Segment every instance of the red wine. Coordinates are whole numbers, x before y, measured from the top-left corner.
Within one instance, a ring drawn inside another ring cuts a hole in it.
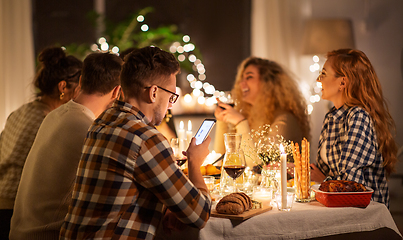
[[[232,107],[236,106],[235,105],[235,103],[224,103],[230,105]],[[225,108],[220,106],[221,109],[225,110]]]
[[[229,166],[224,166],[224,168],[226,172],[231,178],[235,179],[241,175],[244,171],[245,170],[245,166],[235,165],[227,165]]]
[[[176,162],[178,166],[181,166],[188,160],[185,158],[181,159],[176,159]]]
[[[233,103],[226,103],[232,107],[234,107],[236,105]]]

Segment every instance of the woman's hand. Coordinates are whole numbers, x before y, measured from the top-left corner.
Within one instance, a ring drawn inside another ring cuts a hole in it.
[[[326,177],[315,164],[310,164],[311,170],[311,181],[320,182],[318,183],[323,182],[323,181]]]
[[[215,111],[214,114],[217,120],[224,121],[222,122],[233,124],[231,125],[235,125],[245,119],[245,117],[231,106],[227,104],[223,103],[217,99],[218,103],[218,106]]]

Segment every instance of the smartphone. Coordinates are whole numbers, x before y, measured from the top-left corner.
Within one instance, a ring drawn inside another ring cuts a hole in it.
[[[206,138],[209,134],[214,126],[216,122],[216,119],[205,119],[199,128],[195,136],[196,140],[196,145],[198,145],[202,143]]]

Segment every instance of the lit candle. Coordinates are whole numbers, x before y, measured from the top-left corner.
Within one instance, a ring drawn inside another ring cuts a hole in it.
[[[193,136],[192,129],[192,124],[190,119],[188,122],[188,130],[186,132],[187,141],[190,145],[190,142]]]
[[[186,141],[185,131],[184,126],[184,122],[182,121],[180,121],[178,132],[179,144],[179,148],[180,152],[185,151],[186,151],[186,147],[184,142]]]
[[[182,121],[180,121],[178,132],[178,138],[181,139],[185,139],[185,135],[184,122]]]
[[[281,168],[281,187],[282,203],[282,207],[284,210],[287,206],[287,156],[285,153],[284,148],[282,144],[280,144],[281,158],[280,156]]]
[[[195,98],[191,95],[190,94],[186,94],[181,100],[182,110],[185,112],[195,112],[195,110],[197,110],[196,104],[197,102],[196,98]]]
[[[262,202],[263,206],[270,206],[270,205],[272,198],[272,189],[270,188],[261,188],[261,189],[253,191],[253,196],[252,198],[257,201]]]
[[[221,154],[217,153],[213,150],[212,152],[208,154],[205,160],[202,165],[204,165],[211,164],[221,156]]]

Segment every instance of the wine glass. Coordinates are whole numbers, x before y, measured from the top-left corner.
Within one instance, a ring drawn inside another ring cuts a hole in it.
[[[232,107],[236,106],[235,105],[235,102],[232,96],[231,91],[225,91],[220,95],[219,99],[221,102],[229,105]]]
[[[240,145],[241,145],[242,134],[237,133],[225,133],[224,135],[226,146],[226,151],[224,159],[223,167],[225,171],[233,180],[233,185],[234,192],[238,192],[236,184],[236,179],[243,174],[244,170],[245,172],[246,164],[245,157]]]
[[[184,164],[186,163],[187,159],[182,153],[180,150],[180,140],[177,138],[172,138],[170,143],[171,147],[173,150],[175,160],[177,165],[180,167]]]
[[[232,97],[231,91],[225,91],[220,94],[219,99],[221,102],[230,105],[233,109],[238,103],[238,102],[234,100],[233,95]],[[236,127],[233,124],[229,123],[228,122],[228,126],[230,130],[232,130]],[[220,108],[225,110],[225,108],[224,107],[220,107]]]
[[[224,166],[223,166],[226,172],[233,180],[233,185],[234,192],[238,192],[238,189],[236,183],[236,179],[244,173],[246,167],[246,163],[244,155],[241,151],[237,153],[228,153],[228,157],[225,157],[228,159],[225,159]]]
[[[213,176],[203,176],[203,178],[208,190],[210,193],[210,194],[214,191],[215,185],[215,177]]]

